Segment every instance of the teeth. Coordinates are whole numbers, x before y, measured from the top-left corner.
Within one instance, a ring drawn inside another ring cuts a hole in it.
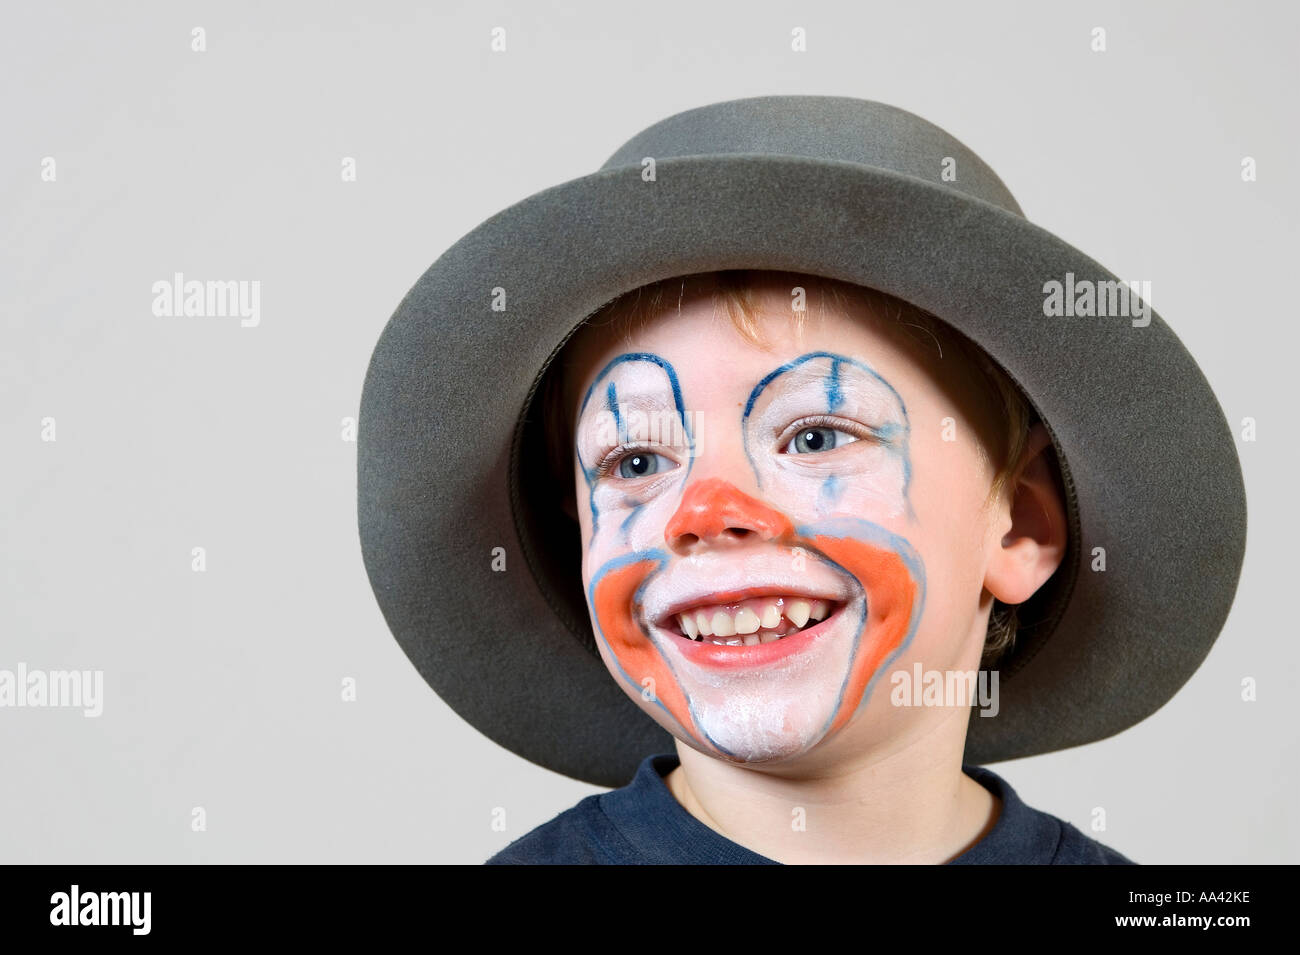
[[[833,602],[823,599],[776,597],[749,600],[736,609],[717,607],[684,612],[677,615],[677,621],[682,633],[689,639],[697,641],[709,640],[717,645],[734,646],[751,646],[771,642],[803,628],[811,621],[821,621],[828,617]]]
[[[807,622],[809,618],[811,610],[811,605],[809,601],[803,600],[793,600],[786,609],[785,615],[795,627],[802,628]]]

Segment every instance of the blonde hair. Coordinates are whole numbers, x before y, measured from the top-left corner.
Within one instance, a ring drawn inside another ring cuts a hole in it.
[[[1008,490],[1024,456],[1030,427],[1037,418],[1032,406],[1011,379],[982,349],[935,316],[916,306],[872,288],[820,277],[753,269],[740,269],[673,277],[639,287],[603,305],[579,329],[601,328],[628,341],[654,317],[671,308],[679,308],[686,295],[712,291],[715,305],[721,303],[738,333],[752,344],[762,345],[759,316],[751,295],[759,287],[816,288],[821,292],[819,307],[824,312],[828,296],[841,312],[858,303],[887,330],[906,336],[917,350],[927,356],[936,348],[946,375],[954,375],[971,389],[980,405],[972,423],[980,437],[978,448],[995,474],[984,507],[988,507]],[[560,476],[571,475],[572,453],[566,409],[570,407],[562,375],[549,373],[542,387],[543,414],[548,434],[548,453],[552,470]],[[994,600],[981,659],[981,668],[993,665],[1012,649],[1018,625],[1017,606]],[[792,311],[792,319],[799,330],[807,319],[807,311]],[[564,365],[558,360],[552,363],[551,372]]]

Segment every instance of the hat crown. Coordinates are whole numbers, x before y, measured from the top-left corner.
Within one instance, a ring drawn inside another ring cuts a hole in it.
[[[910,112],[879,102],[839,96],[779,95],[731,100],[681,112],[655,123],[631,138],[602,165],[601,170],[642,163],[643,159],[725,154],[783,155],[849,162],[901,174],[978,198],[1023,218],[1023,211],[1001,180],[983,160],[946,131]]]

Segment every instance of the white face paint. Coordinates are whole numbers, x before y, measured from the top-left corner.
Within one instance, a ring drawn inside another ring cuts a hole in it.
[[[680,405],[680,394],[673,366],[654,356],[627,355],[615,360],[591,388],[580,411],[576,440],[578,462],[583,472],[593,530],[588,539],[589,559],[605,561],[617,554],[662,546],[663,530],[672,514],[692,458],[692,414]],[[635,453],[625,453],[604,476],[596,473],[603,460],[622,444],[642,448],[643,476],[636,478]]]
[[[771,502],[803,524],[832,514],[869,514],[894,518],[907,512],[907,488],[910,472],[908,453],[909,426],[901,398],[888,383],[863,362],[835,354],[813,352],[779,368],[755,388],[743,421],[746,447],[760,487]],[[831,456],[829,449],[844,449],[842,453]],[[787,453],[774,453],[778,446]]]
[[[694,747],[735,761],[756,762],[799,755],[843,725],[857,709],[885,657],[910,639],[923,602],[925,573],[907,541],[868,517],[896,523],[909,513],[908,418],[900,395],[862,359],[827,351],[751,358],[744,374],[725,375],[726,363],[692,362],[684,381],[672,363],[654,352],[620,354],[598,371],[585,389],[575,434],[586,552],[583,573],[601,654],[611,671],[654,717]],[[673,609],[709,605],[730,620],[746,606],[761,614],[778,593],[786,610],[796,597],[827,601],[829,617],[757,646],[719,646],[684,632]]]

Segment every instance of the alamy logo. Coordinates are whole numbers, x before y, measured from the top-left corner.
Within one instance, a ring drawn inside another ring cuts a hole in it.
[[[999,671],[924,670],[920,662],[916,662],[911,671],[900,669],[890,675],[891,690],[890,699],[892,705],[903,707],[917,706],[940,707],[978,707],[981,717],[995,717],[999,711]]]
[[[16,670],[0,669],[0,707],[79,707],[83,709],[83,717],[98,718],[103,712],[103,672],[99,670],[78,671],[54,670],[29,670],[25,663],[19,662]]]
[[[81,892],[78,885],[73,884],[69,892],[56,892],[51,897],[50,924],[56,926],[131,926],[134,935],[148,935],[151,929],[151,892]]]
[[[232,280],[186,281],[182,273],[174,273],[172,280],[160,280],[153,283],[152,289],[154,296],[152,311],[157,317],[219,317],[236,316],[241,318],[241,327],[256,327],[260,322],[260,280]]]
[[[1053,279],[1044,284],[1043,315],[1049,317],[1129,317],[1133,327],[1144,327],[1150,324],[1150,281],[1095,281],[1088,279],[1076,279],[1073,272],[1067,272],[1064,282]]]
[[[594,422],[597,440],[611,444],[625,444],[631,442],[653,443],[690,452],[696,456],[702,453],[702,431],[699,411],[685,410],[680,415],[675,411],[662,410],[650,413],[618,402],[613,408],[599,410]]]

